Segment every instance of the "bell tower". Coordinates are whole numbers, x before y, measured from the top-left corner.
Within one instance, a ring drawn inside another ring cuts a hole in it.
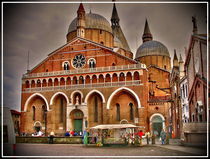
[[[84,38],[85,36],[85,11],[82,3],[80,3],[80,5],[77,11],[77,37],[79,37]]]

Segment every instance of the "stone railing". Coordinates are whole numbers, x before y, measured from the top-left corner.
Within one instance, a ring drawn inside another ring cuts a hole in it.
[[[189,123],[183,123],[183,131],[187,133],[196,132],[207,132],[207,123],[205,122],[193,122]]]
[[[123,65],[117,66],[101,67],[91,68],[79,69],[69,70],[57,71],[49,72],[33,73],[27,73],[23,75],[23,78],[27,78],[44,77],[50,76],[67,75],[76,74],[97,72],[104,72],[115,71],[126,70],[139,69],[143,69],[141,68],[145,69],[146,68],[145,64],[134,64],[130,65]]]
[[[141,85],[141,84],[140,80],[135,80],[131,81],[127,81],[113,82],[98,83],[86,84],[81,84],[67,85],[57,86],[43,87],[27,88],[26,88],[21,92],[25,92],[25,93],[29,92],[33,92],[50,91],[64,90],[75,89],[82,89],[97,88],[114,87],[124,86]]]

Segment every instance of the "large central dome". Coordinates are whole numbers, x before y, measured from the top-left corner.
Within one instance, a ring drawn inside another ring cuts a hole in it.
[[[98,14],[92,13],[87,13],[89,14],[85,14],[85,28],[88,29],[99,29],[112,33],[112,29],[109,22],[108,23],[107,19],[102,16]],[[76,31],[77,27],[77,18],[75,18],[71,23],[68,30],[68,33],[74,31]]]
[[[170,57],[170,56],[169,52],[165,45],[160,42],[152,40],[151,41],[147,41],[142,44],[138,49],[136,53],[136,57],[134,58],[138,58],[141,57],[154,55],[157,56],[165,56]]]

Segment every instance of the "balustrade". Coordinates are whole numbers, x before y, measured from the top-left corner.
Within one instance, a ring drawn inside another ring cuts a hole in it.
[[[133,64],[131,65],[127,65],[113,66],[103,67],[89,68],[79,69],[69,70],[57,71],[49,72],[33,73],[27,73],[23,75],[23,78],[28,78],[41,77],[54,76],[63,75],[78,74],[85,73],[96,72],[100,72],[115,71],[126,70],[139,69],[143,69],[141,68],[145,69],[147,67],[143,64]]]
[[[111,87],[128,86],[137,85],[141,85],[141,84],[140,80],[134,80],[132,81],[128,81],[112,82],[97,83],[89,84],[78,84],[70,85],[54,86],[43,87],[29,88],[25,88],[22,92],[28,93],[29,92],[33,92],[50,91],[66,90],[73,89],[81,89],[98,88],[104,88]]]

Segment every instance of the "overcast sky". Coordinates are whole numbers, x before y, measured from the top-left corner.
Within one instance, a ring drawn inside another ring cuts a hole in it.
[[[21,79],[27,68],[27,52],[30,51],[30,70],[41,61],[50,53],[66,43],[66,36],[69,24],[76,17],[76,13],[79,4],[73,3],[69,3],[67,4],[3,4],[3,72],[4,104],[6,106],[20,111],[21,97]],[[167,47],[173,59],[173,50],[176,49],[178,54],[184,54],[184,47],[189,47],[189,40],[192,33],[192,16],[196,15],[198,23],[198,33],[206,33],[207,17],[206,4],[156,4],[144,4],[140,3],[136,4],[129,3],[125,4],[121,4],[117,3],[117,8],[120,19],[120,24],[129,44],[130,47],[135,57],[136,50],[142,43],[142,36],[146,17],[147,18],[151,32],[153,35],[153,39],[162,42]],[[84,5],[86,12],[92,11],[93,12],[104,16],[109,21],[110,21],[113,4],[102,4],[93,3]]]

